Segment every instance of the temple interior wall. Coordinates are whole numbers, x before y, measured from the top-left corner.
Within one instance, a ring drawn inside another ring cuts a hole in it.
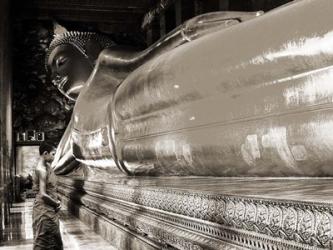
[[[13,154],[12,127],[12,86],[11,63],[10,32],[9,0],[1,0],[0,3],[0,98],[1,102],[0,111],[0,147],[1,151],[0,158],[1,163],[0,170],[0,230],[2,230],[2,225],[7,223],[9,212],[9,204],[12,200],[11,193],[12,188]]]
[[[13,59],[15,63],[13,70],[13,123],[14,133],[20,132],[23,133],[29,130],[41,131],[45,133],[45,138],[52,141],[58,142],[62,135],[69,121],[73,105],[73,103],[60,94],[56,87],[51,82],[46,72],[45,65],[45,53],[50,42],[53,36],[53,31],[52,22],[42,21],[23,21],[16,20],[13,25]]]

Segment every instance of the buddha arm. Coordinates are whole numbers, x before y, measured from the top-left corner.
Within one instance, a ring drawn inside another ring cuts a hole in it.
[[[262,15],[263,11],[255,12],[230,12],[221,11],[219,12],[212,12],[197,16],[185,22],[151,45],[146,49],[140,52],[129,51],[127,48],[121,48],[117,49],[114,47],[111,49],[107,49],[100,54],[99,63],[108,67],[112,72],[113,77],[117,78],[121,81],[130,73],[141,65],[153,58],[169,51],[181,45],[197,39],[206,35],[229,27],[256,17]]]
[[[68,126],[57,148],[55,158],[52,164],[53,169],[56,174],[65,174],[75,169],[79,164],[76,160],[73,155],[73,152],[71,144],[71,137],[72,121],[71,121]]]
[[[79,164],[80,163],[76,161],[75,157],[74,157],[71,149],[70,149],[60,158],[57,164],[54,169],[55,173],[58,174],[66,174],[70,172],[76,168]]]

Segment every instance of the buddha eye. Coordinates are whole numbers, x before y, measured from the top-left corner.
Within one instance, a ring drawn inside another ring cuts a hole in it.
[[[56,59],[56,64],[57,68],[59,68],[66,64],[66,63],[68,60],[68,58],[66,57],[60,57]]]

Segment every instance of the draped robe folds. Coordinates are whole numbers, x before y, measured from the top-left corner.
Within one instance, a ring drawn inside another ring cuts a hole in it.
[[[39,180],[39,176],[35,173],[33,178],[34,182],[33,190],[38,192],[35,199],[33,207],[33,223],[34,245],[34,250],[50,249],[57,250],[61,250],[63,249],[59,226],[59,213],[55,211],[54,207],[49,205],[44,202],[40,193]],[[53,171],[49,166],[47,170],[46,189],[46,193],[53,199],[57,200],[56,177]]]

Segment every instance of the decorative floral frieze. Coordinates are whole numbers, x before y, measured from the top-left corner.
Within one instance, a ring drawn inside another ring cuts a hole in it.
[[[152,208],[161,210],[167,212],[215,223],[231,229],[247,231],[281,240],[309,246],[309,249],[325,249],[329,248],[332,237],[332,211],[330,205],[301,202],[293,202],[285,200],[267,200],[241,197],[241,196],[214,195],[202,193],[192,193],[175,190],[159,189],[152,190],[148,188],[135,188],[124,186],[112,186],[112,188],[104,189],[104,192],[98,194],[111,198],[140,205],[146,208]],[[85,183],[84,191],[92,195],[99,190],[101,190],[89,183]],[[203,233],[215,236],[212,227],[207,230],[198,228],[192,228]],[[65,188],[70,188],[70,184],[65,181],[61,183]]]
[[[173,249],[196,250],[212,249],[235,250],[244,249],[235,245],[218,240],[219,239],[214,240],[199,234],[194,234],[192,233],[167,223],[163,220],[155,220],[154,217],[142,215],[133,216],[136,212],[133,210],[124,208],[117,205],[114,206],[110,205],[106,205],[97,201],[90,197],[84,197],[83,202],[84,206],[78,204],[73,200],[62,193],[67,192],[60,188],[60,193],[63,194],[62,199],[64,203],[71,207],[76,206],[78,210],[87,209],[94,211],[100,217],[104,216],[125,226],[129,229],[137,233],[154,240],[165,246],[166,247],[161,249]],[[83,216],[79,211],[79,216],[90,225],[93,225],[92,221],[92,216],[88,216],[85,212]]]

